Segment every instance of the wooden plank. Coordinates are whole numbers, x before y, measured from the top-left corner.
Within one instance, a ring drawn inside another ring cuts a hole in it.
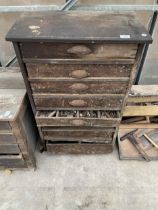
[[[73,11],[67,12],[63,12],[54,12],[50,15],[33,17],[26,17],[17,22],[10,30],[6,37],[6,40],[13,41],[18,41],[22,40],[27,41],[33,40],[37,41],[62,42],[80,42],[78,41],[87,42],[98,42],[103,41],[108,43],[110,42],[114,42],[118,43],[122,42],[131,43],[131,42],[144,43],[151,42],[152,40],[149,34],[144,27],[135,20],[134,16],[125,14],[107,14],[104,12],[79,12]],[[146,34],[146,36],[142,36],[142,34]],[[65,27],[61,27],[62,24]]]
[[[26,166],[22,157],[22,155],[0,155],[0,168],[25,168]]]
[[[19,154],[20,152],[19,148],[17,144],[3,144],[1,145],[0,146],[0,154]]]
[[[131,116],[131,117],[134,116],[154,116],[158,115],[158,106],[154,105],[156,106],[152,105],[147,105],[149,106],[127,106],[126,105],[125,110],[123,114],[124,117]]]
[[[142,129],[146,128],[151,129],[158,128],[158,124],[156,123],[132,123],[128,124],[122,124],[120,125],[120,129]]]
[[[47,150],[48,152],[52,154],[85,154],[104,154],[111,153],[113,151],[113,147],[112,144],[87,144],[89,143],[81,144],[73,144],[69,143],[65,144],[53,144],[49,142],[46,144]]]
[[[0,148],[2,144],[12,144],[16,143],[16,139],[14,135],[10,134],[1,134],[0,132]]]
[[[9,122],[4,121],[0,121],[0,132],[3,131],[10,131],[11,129]]]

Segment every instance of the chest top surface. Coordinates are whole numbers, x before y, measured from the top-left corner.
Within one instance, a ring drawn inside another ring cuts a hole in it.
[[[52,15],[32,17],[26,17],[21,19],[14,24],[6,36],[6,40],[16,42],[20,41],[27,42],[33,41],[32,42],[40,41],[47,42],[109,42],[119,43],[123,42],[134,43],[151,43],[152,39],[145,27],[141,25],[138,21],[134,19],[133,15],[119,14],[109,14],[101,12],[81,12],[72,11],[68,12],[54,12]]]

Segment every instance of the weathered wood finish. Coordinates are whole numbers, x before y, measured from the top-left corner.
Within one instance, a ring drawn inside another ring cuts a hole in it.
[[[11,130],[11,128],[9,122],[4,121],[0,121],[0,131],[2,131],[9,130],[7,131]]]
[[[117,113],[115,117],[104,117],[100,118],[94,117],[69,117],[71,116],[66,117],[62,117],[58,116],[52,117],[50,116],[51,112],[46,112],[38,111],[36,115],[36,122],[38,127],[49,126],[61,126],[59,127],[65,126],[70,127],[72,126],[77,127],[81,126],[86,127],[86,126],[93,127],[104,127],[102,128],[109,127],[113,127],[117,126],[120,122],[121,119],[120,116],[119,112]]]
[[[100,78],[109,77],[107,78],[120,77],[129,77],[130,75],[131,70],[132,66],[131,64],[58,64],[38,63],[26,63],[27,71],[30,79],[31,78],[68,78],[81,79],[95,77]],[[81,76],[75,74],[77,70],[81,70],[85,72],[84,76],[82,72],[81,71],[82,75]]]
[[[25,168],[27,167],[23,159],[22,155],[0,155],[0,168]]]
[[[88,60],[95,60],[114,59],[135,59],[136,54],[137,50],[137,45],[135,44],[84,44],[78,43],[80,44],[54,43],[37,43],[33,42],[27,43],[23,42],[25,43],[20,43],[20,48],[24,59],[25,58],[40,58],[45,59],[43,58],[52,59],[80,59],[80,58]],[[34,50],[29,50],[32,49]]]
[[[26,90],[24,89],[24,85],[22,77],[20,72],[13,68],[9,70],[5,69],[2,71],[2,75],[0,87],[0,146],[0,168],[22,168],[35,167],[35,161],[34,156],[35,144],[36,140],[35,129],[33,129],[33,125],[32,114],[29,110],[31,110],[28,99],[26,95]],[[12,89],[6,89],[6,84],[10,84],[8,87]],[[16,90],[16,82],[19,82]],[[15,81],[11,80],[15,79]]]
[[[115,129],[110,128],[98,129],[94,129],[96,128],[91,129],[91,127],[87,128],[81,128],[75,129],[75,127],[67,128],[59,128],[59,129],[51,127],[43,127],[42,130],[44,138],[44,140],[61,141],[77,141],[84,142],[84,141],[91,142],[98,142],[111,143],[112,141]]]
[[[98,80],[98,79],[79,81],[81,80],[74,80],[70,81],[66,80],[52,80],[42,79],[40,80],[31,80],[30,84],[31,84],[32,91],[35,93],[46,93],[70,94],[117,94],[125,94],[127,90],[128,82],[126,81],[118,81],[112,80],[114,81],[102,80]]]
[[[16,137],[12,134],[4,133],[6,134],[0,133],[0,147],[2,143],[3,144],[15,144],[16,142]]]
[[[131,15],[127,15],[84,12],[67,12],[65,13],[53,13],[52,16],[31,18],[26,18],[14,25],[7,36],[7,40],[13,41],[16,53],[18,58],[30,99],[35,115],[36,111],[85,110],[102,110],[106,111],[113,110],[118,110],[122,116],[129,90],[132,85],[144,44],[153,42],[151,37],[144,27],[137,23]],[[59,116],[55,117],[46,116],[40,117],[36,115],[36,119],[42,140],[45,141],[47,150],[53,153],[71,153],[76,154],[85,153],[87,154],[111,152],[115,141],[121,116],[115,118],[101,119],[94,117],[89,119],[87,115],[84,119],[76,117],[64,118]],[[110,137],[111,144],[105,144],[106,138],[106,129],[113,129],[113,133]],[[87,141],[91,140],[91,144],[79,144],[76,140],[80,141]],[[72,142],[67,144],[61,141],[66,139]],[[100,140],[105,140],[103,144],[95,144]]]
[[[113,147],[112,144],[92,144],[84,143],[86,144],[72,143],[58,144],[56,143],[52,144],[49,140],[46,144],[47,150],[49,153],[54,154],[76,154],[104,154],[111,153],[113,151]]]
[[[49,110],[56,109],[60,110],[65,109],[75,109],[82,110],[80,109],[93,110],[120,110],[123,102],[123,95],[93,95],[95,96],[87,95],[63,95],[43,94],[33,94],[34,99],[37,111],[38,110]]]
[[[20,150],[17,144],[1,144],[0,147],[0,154],[19,154],[20,152]]]

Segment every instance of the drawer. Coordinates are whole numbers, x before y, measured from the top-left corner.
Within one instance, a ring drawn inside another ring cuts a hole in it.
[[[0,167],[7,168],[21,168],[26,167],[25,163],[24,162],[23,157],[20,155],[0,155]]]
[[[120,122],[120,120],[121,120],[119,111],[86,111],[80,110],[82,111],[76,110],[68,110],[62,111],[64,110],[59,111],[53,110],[55,111],[38,111],[36,114],[36,122],[38,127],[47,126],[66,126],[83,127],[87,126],[92,127],[113,127],[117,126]]]
[[[5,121],[0,121],[0,131],[6,131],[9,130],[7,131],[11,130],[11,128],[9,122]]]
[[[31,78],[67,78],[82,79],[92,77],[104,78],[105,77],[130,77],[131,70],[133,65],[127,64],[129,65],[123,64],[57,64],[37,63],[26,63],[27,71],[30,79]]]
[[[31,87],[33,92],[36,93],[46,93],[70,94],[118,94],[124,94],[127,92],[128,82],[127,80],[125,81],[111,80],[87,79],[83,81],[77,80],[64,80],[60,79],[56,80],[40,79],[34,80],[36,79],[32,79],[31,82]]]
[[[12,144],[16,143],[16,137],[13,135],[8,133],[7,135],[7,133],[5,134],[0,133],[0,147],[2,143],[3,144],[10,144],[14,143]]]
[[[114,128],[103,128],[105,129],[98,128],[84,127],[86,128],[70,127],[62,127],[64,128],[56,127],[42,127],[41,129],[43,136],[44,140],[59,141],[71,141],[90,142],[99,142],[110,143],[112,142],[114,133],[116,129]]]
[[[57,43],[37,42],[23,42],[25,43],[20,43],[20,47],[22,54],[23,58],[27,58],[54,59],[84,59],[89,60],[120,59],[135,59],[138,46],[136,45],[138,44],[109,44],[93,43],[89,44],[79,43]]]
[[[0,154],[19,154],[20,152],[19,148],[17,144],[1,144],[0,147]]]
[[[33,94],[33,96],[35,104],[37,110],[41,110],[64,109],[76,109],[80,110],[84,109],[89,110],[95,109],[102,110],[108,109],[106,110],[119,110],[121,109],[124,97],[124,95],[99,95],[80,95],[75,94],[71,95],[66,95],[62,94],[58,95],[48,94]]]
[[[104,154],[111,153],[113,151],[113,147],[112,144],[100,144],[82,143],[83,144],[75,143],[68,143],[64,144],[64,143],[59,144],[51,142],[52,141],[47,141],[46,146],[48,152],[52,154]]]

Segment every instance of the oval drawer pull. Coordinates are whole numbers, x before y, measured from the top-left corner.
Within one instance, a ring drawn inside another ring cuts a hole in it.
[[[85,78],[89,76],[89,73],[87,71],[83,70],[74,70],[76,71],[72,71],[69,75],[71,77],[79,79]]]
[[[70,101],[69,104],[74,107],[83,107],[87,105],[87,102],[83,100],[72,100],[74,101]]]
[[[77,45],[72,47],[68,49],[67,48],[67,52],[71,54],[82,55],[86,55],[91,53],[93,51],[91,49],[84,45]]]
[[[88,86],[84,84],[80,83],[76,83],[72,85],[69,87],[73,90],[80,91],[88,89]]]
[[[72,123],[74,126],[81,126],[85,125],[85,121],[83,120],[73,120]]]

